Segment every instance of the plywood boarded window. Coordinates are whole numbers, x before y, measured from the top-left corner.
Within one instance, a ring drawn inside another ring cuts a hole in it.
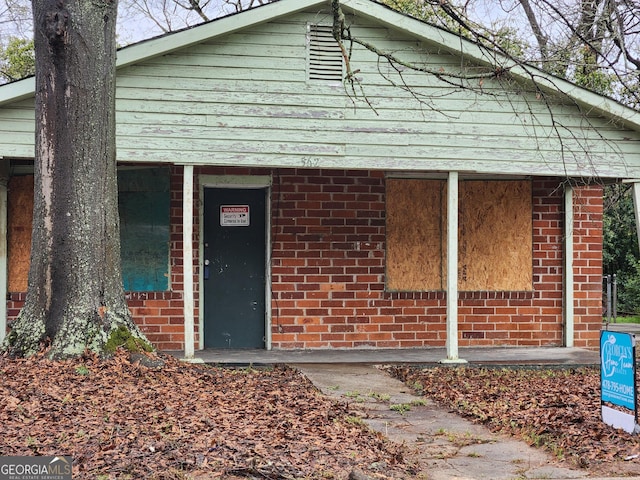
[[[34,179],[33,175],[11,177],[8,184],[8,227],[7,231],[8,255],[8,292],[26,292],[28,284],[28,274],[30,263],[30,254],[33,211],[33,201]]]
[[[443,255],[446,246],[445,217],[441,214],[446,208],[446,199],[445,182],[436,180],[400,180],[388,179],[386,183],[387,250],[386,265],[387,290],[416,291],[439,290],[443,289],[444,263]]]
[[[531,181],[461,181],[459,189],[459,289],[463,291],[526,291],[532,289],[532,212]],[[446,182],[442,180],[387,179],[387,245],[386,288],[392,291],[420,291],[443,290],[446,284]]]

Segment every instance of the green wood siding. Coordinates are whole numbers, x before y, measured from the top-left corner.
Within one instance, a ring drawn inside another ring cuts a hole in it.
[[[322,11],[316,8],[233,33],[119,69],[117,85],[117,134],[118,160],[125,162],[154,162],[285,167],[354,168],[431,171],[436,170],[501,174],[559,175],[640,178],[640,132],[614,127],[609,120],[584,116],[575,105],[554,105],[553,114],[534,93],[523,93],[524,87],[514,81],[508,92],[498,82],[486,81],[481,85],[487,96],[468,90],[454,89],[431,76],[406,70],[400,75],[371,53],[356,47],[351,64],[362,84],[349,96],[341,82],[307,81],[307,24],[330,21],[329,9]],[[387,28],[358,16],[350,18],[353,34],[406,59],[427,65],[432,69],[463,69],[460,58],[409,36],[403,31]],[[0,156],[28,157],[33,155],[33,102],[28,100],[0,108]],[[412,93],[390,85],[385,76],[398,85],[411,85]],[[375,111],[361,99],[364,93]]]
[[[26,99],[7,106],[0,107],[0,157],[34,158],[34,119],[35,115],[33,99]]]

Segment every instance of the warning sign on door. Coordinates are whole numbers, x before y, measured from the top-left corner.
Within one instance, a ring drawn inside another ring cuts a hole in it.
[[[220,226],[250,226],[250,216],[249,205],[220,205]]]

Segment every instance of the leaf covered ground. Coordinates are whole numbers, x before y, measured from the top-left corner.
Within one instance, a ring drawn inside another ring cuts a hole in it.
[[[107,361],[90,356],[71,361],[53,362],[39,356],[24,360],[0,357],[0,456],[33,455],[71,455],[74,459],[74,479],[241,479],[346,479],[354,471],[366,473],[362,478],[415,478],[418,465],[413,463],[409,451],[365,427],[348,404],[324,397],[304,376],[292,368],[280,367],[269,369],[225,369],[186,364],[170,357],[161,357],[165,364],[161,368],[146,367],[122,352]],[[599,370],[595,369],[548,370],[457,367],[414,368],[410,367],[387,367],[388,372],[445,407],[497,431],[519,437],[592,474],[612,475],[640,475],[640,438],[604,425],[600,418]]]
[[[326,398],[299,372],[284,367],[265,370],[232,370],[185,364],[171,358],[163,358],[165,365],[160,368],[150,368],[131,361],[127,354],[120,353],[110,360],[100,360],[92,356],[72,361],[54,362],[37,356],[26,360],[0,357],[0,456],[71,455],[74,459],[74,479],[112,479],[265,478],[269,479],[302,478],[345,479],[351,471],[364,472],[371,478],[411,478],[411,467],[403,461],[402,448],[354,421],[346,405]]]
[[[388,367],[387,371],[423,395],[459,414],[484,425],[493,431],[516,436],[533,445],[546,449],[559,459],[567,462],[572,466],[588,469],[590,473],[612,475],[640,475],[640,435],[631,435],[604,424],[601,419],[600,384],[600,371],[596,368],[564,369],[520,369],[461,367],[442,367],[421,369],[409,367]]]

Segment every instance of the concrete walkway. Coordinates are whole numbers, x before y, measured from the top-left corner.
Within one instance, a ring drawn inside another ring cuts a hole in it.
[[[350,404],[351,408],[373,429],[379,431],[392,441],[405,444],[410,453],[408,460],[417,461],[421,466],[415,479],[442,480],[468,480],[569,479],[586,478],[589,472],[558,467],[549,455],[511,438],[494,434],[485,428],[464,419],[428,401],[423,405],[425,399],[413,395],[406,386],[370,364],[304,364],[292,365],[303,373],[326,395]],[[391,409],[392,405],[406,405],[411,409],[400,413]]]
[[[421,475],[416,475],[416,479],[441,480],[515,480],[538,479],[560,480],[586,478],[590,480],[605,480],[605,478],[590,475],[588,470],[568,468],[559,464],[552,456],[513,438],[495,434],[440,407],[432,402],[416,396],[401,382],[389,376],[376,366],[387,364],[436,365],[447,356],[444,348],[421,349],[393,349],[268,351],[262,350],[206,350],[196,352],[196,361],[220,365],[264,365],[287,364],[301,371],[325,395],[350,404],[352,409],[372,428],[382,433],[392,441],[404,443],[411,453],[410,457],[421,465]],[[460,357],[472,365],[582,366],[599,364],[599,352],[574,348],[552,348],[460,348]],[[391,405],[409,405],[410,409],[401,413],[391,409]],[[628,480],[640,480],[640,476],[636,477],[624,476]],[[171,352],[180,358],[182,352]]]

